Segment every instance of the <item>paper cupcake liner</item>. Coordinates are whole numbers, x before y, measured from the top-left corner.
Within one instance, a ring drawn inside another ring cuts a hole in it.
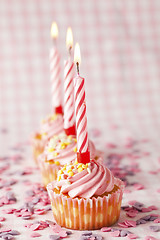
[[[114,224],[118,219],[120,214],[121,204],[124,187],[123,182],[119,179],[115,179],[115,183],[119,188],[117,191],[102,197],[101,196],[97,197],[98,198],[93,197],[89,199],[79,198],[71,198],[62,194],[58,194],[53,191],[55,182],[48,184],[47,189],[51,202],[52,209],[54,217],[57,223],[63,227],[78,230],[88,230],[99,229],[105,226],[110,226]]]
[[[42,177],[42,181],[45,187],[51,182],[57,179],[57,176],[58,172],[62,166],[60,164],[59,166],[53,163],[46,162],[45,159],[45,155],[41,154],[38,159],[38,164],[41,174]]]

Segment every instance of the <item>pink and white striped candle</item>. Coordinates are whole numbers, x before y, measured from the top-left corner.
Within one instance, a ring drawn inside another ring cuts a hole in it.
[[[75,108],[76,118],[77,138],[77,158],[78,162],[85,163],[91,162],[90,161],[90,157],[88,141],[87,121],[86,111],[85,96],[85,89],[84,82],[85,82],[84,78],[80,77],[79,73],[80,55],[80,49],[79,44],[76,44],[75,49],[74,60],[77,66],[77,70],[78,74],[77,75],[74,79],[75,93]]]
[[[62,105],[62,97],[61,86],[60,69],[60,56],[58,51],[55,45],[50,51],[50,63],[51,79],[51,83],[52,101],[52,105],[54,109],[55,113],[63,114]],[[58,36],[58,28],[56,23],[54,22],[51,27],[51,36],[53,39],[55,43]]]
[[[74,68],[74,64],[72,60],[71,59],[71,52],[73,45],[73,37],[71,28],[70,27],[67,29],[66,42],[67,49],[69,52],[69,57],[67,61],[65,61],[64,70],[64,129],[66,134],[69,135],[75,135],[76,133],[75,127],[74,108],[74,87],[73,80],[75,72]]]

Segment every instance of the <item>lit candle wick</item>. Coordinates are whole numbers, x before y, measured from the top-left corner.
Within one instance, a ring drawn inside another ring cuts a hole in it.
[[[72,50],[72,46],[70,46],[68,50],[69,54],[70,58],[71,56]]]
[[[76,62],[77,70],[78,76],[79,74],[79,62]]]
[[[80,48],[78,43],[77,42],[75,46],[74,57],[74,61],[76,65],[77,69],[77,72],[79,76],[79,67],[81,60]]]

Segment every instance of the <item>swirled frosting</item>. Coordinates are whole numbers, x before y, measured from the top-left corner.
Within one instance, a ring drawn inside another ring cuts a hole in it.
[[[64,128],[63,121],[63,116],[60,114],[55,114],[47,116],[47,118],[43,120],[42,121],[40,130],[41,134],[43,140],[47,140],[51,138],[51,137],[60,133],[63,131],[63,126]]]
[[[68,136],[63,132],[62,134],[56,135],[53,136],[48,143],[45,148],[44,153],[46,157],[46,161],[49,161],[54,160],[54,162],[61,165],[68,164],[75,160],[77,151],[77,141],[75,137],[73,136]],[[94,158],[95,156],[96,150],[94,145],[93,142],[89,141],[89,146],[91,154],[91,158]]]
[[[110,170],[107,168],[102,164],[101,163],[94,160],[92,160],[87,164],[83,164],[75,162],[74,164],[67,167],[61,169],[58,173],[58,178],[56,183],[56,187],[60,187],[60,189],[61,193],[68,194],[71,198],[78,197],[89,198],[93,196],[94,195],[101,195],[106,192],[111,192],[114,187],[114,177]]]

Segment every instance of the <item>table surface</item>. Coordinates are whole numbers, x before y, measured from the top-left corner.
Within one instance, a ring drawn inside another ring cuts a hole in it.
[[[18,209],[24,205],[29,190],[33,190],[35,183],[41,183],[40,173],[35,167],[32,157],[29,139],[32,132],[39,128],[40,120],[51,111],[51,103],[49,63],[48,56],[52,42],[49,35],[52,21],[57,21],[59,29],[58,49],[61,55],[62,80],[63,78],[63,62],[67,55],[65,47],[66,27],[71,26],[73,30],[74,40],[80,42],[82,59],[80,71],[85,78],[88,125],[90,137],[95,143],[96,147],[105,152],[105,162],[117,176],[124,177],[128,184],[123,199],[123,206],[134,200],[141,202],[146,208],[154,204],[159,209],[148,212],[139,212],[134,218],[130,218],[126,215],[126,211],[122,210],[119,222],[129,219],[133,221],[150,214],[160,214],[160,185],[160,152],[159,136],[160,128],[160,70],[159,66],[160,56],[160,18],[159,14],[160,8],[160,1],[156,0],[129,1],[115,0],[111,1],[107,0],[83,0],[79,1],[69,0],[41,0],[37,1],[27,0],[23,1],[19,0],[2,0],[0,4],[0,57],[1,61],[0,68],[0,206],[0,215],[6,218],[0,229],[9,228],[19,231],[21,234],[14,239],[31,239],[33,231],[23,225],[42,220],[53,220],[51,211],[46,211],[41,215],[33,214],[32,219],[26,220],[13,214],[7,214],[4,210],[11,208]],[[147,223],[128,229],[142,239],[149,235],[160,239],[160,232],[151,232],[149,226],[160,226],[160,224],[149,221]],[[2,203],[8,191],[14,192],[17,202],[9,205]],[[47,239],[54,233],[51,228],[36,231],[42,235],[38,239]],[[67,239],[74,239],[82,233],[75,231]],[[96,231],[106,239],[111,239],[110,233],[104,233]],[[40,203],[34,208],[47,208]],[[113,228],[118,228],[116,224]]]

